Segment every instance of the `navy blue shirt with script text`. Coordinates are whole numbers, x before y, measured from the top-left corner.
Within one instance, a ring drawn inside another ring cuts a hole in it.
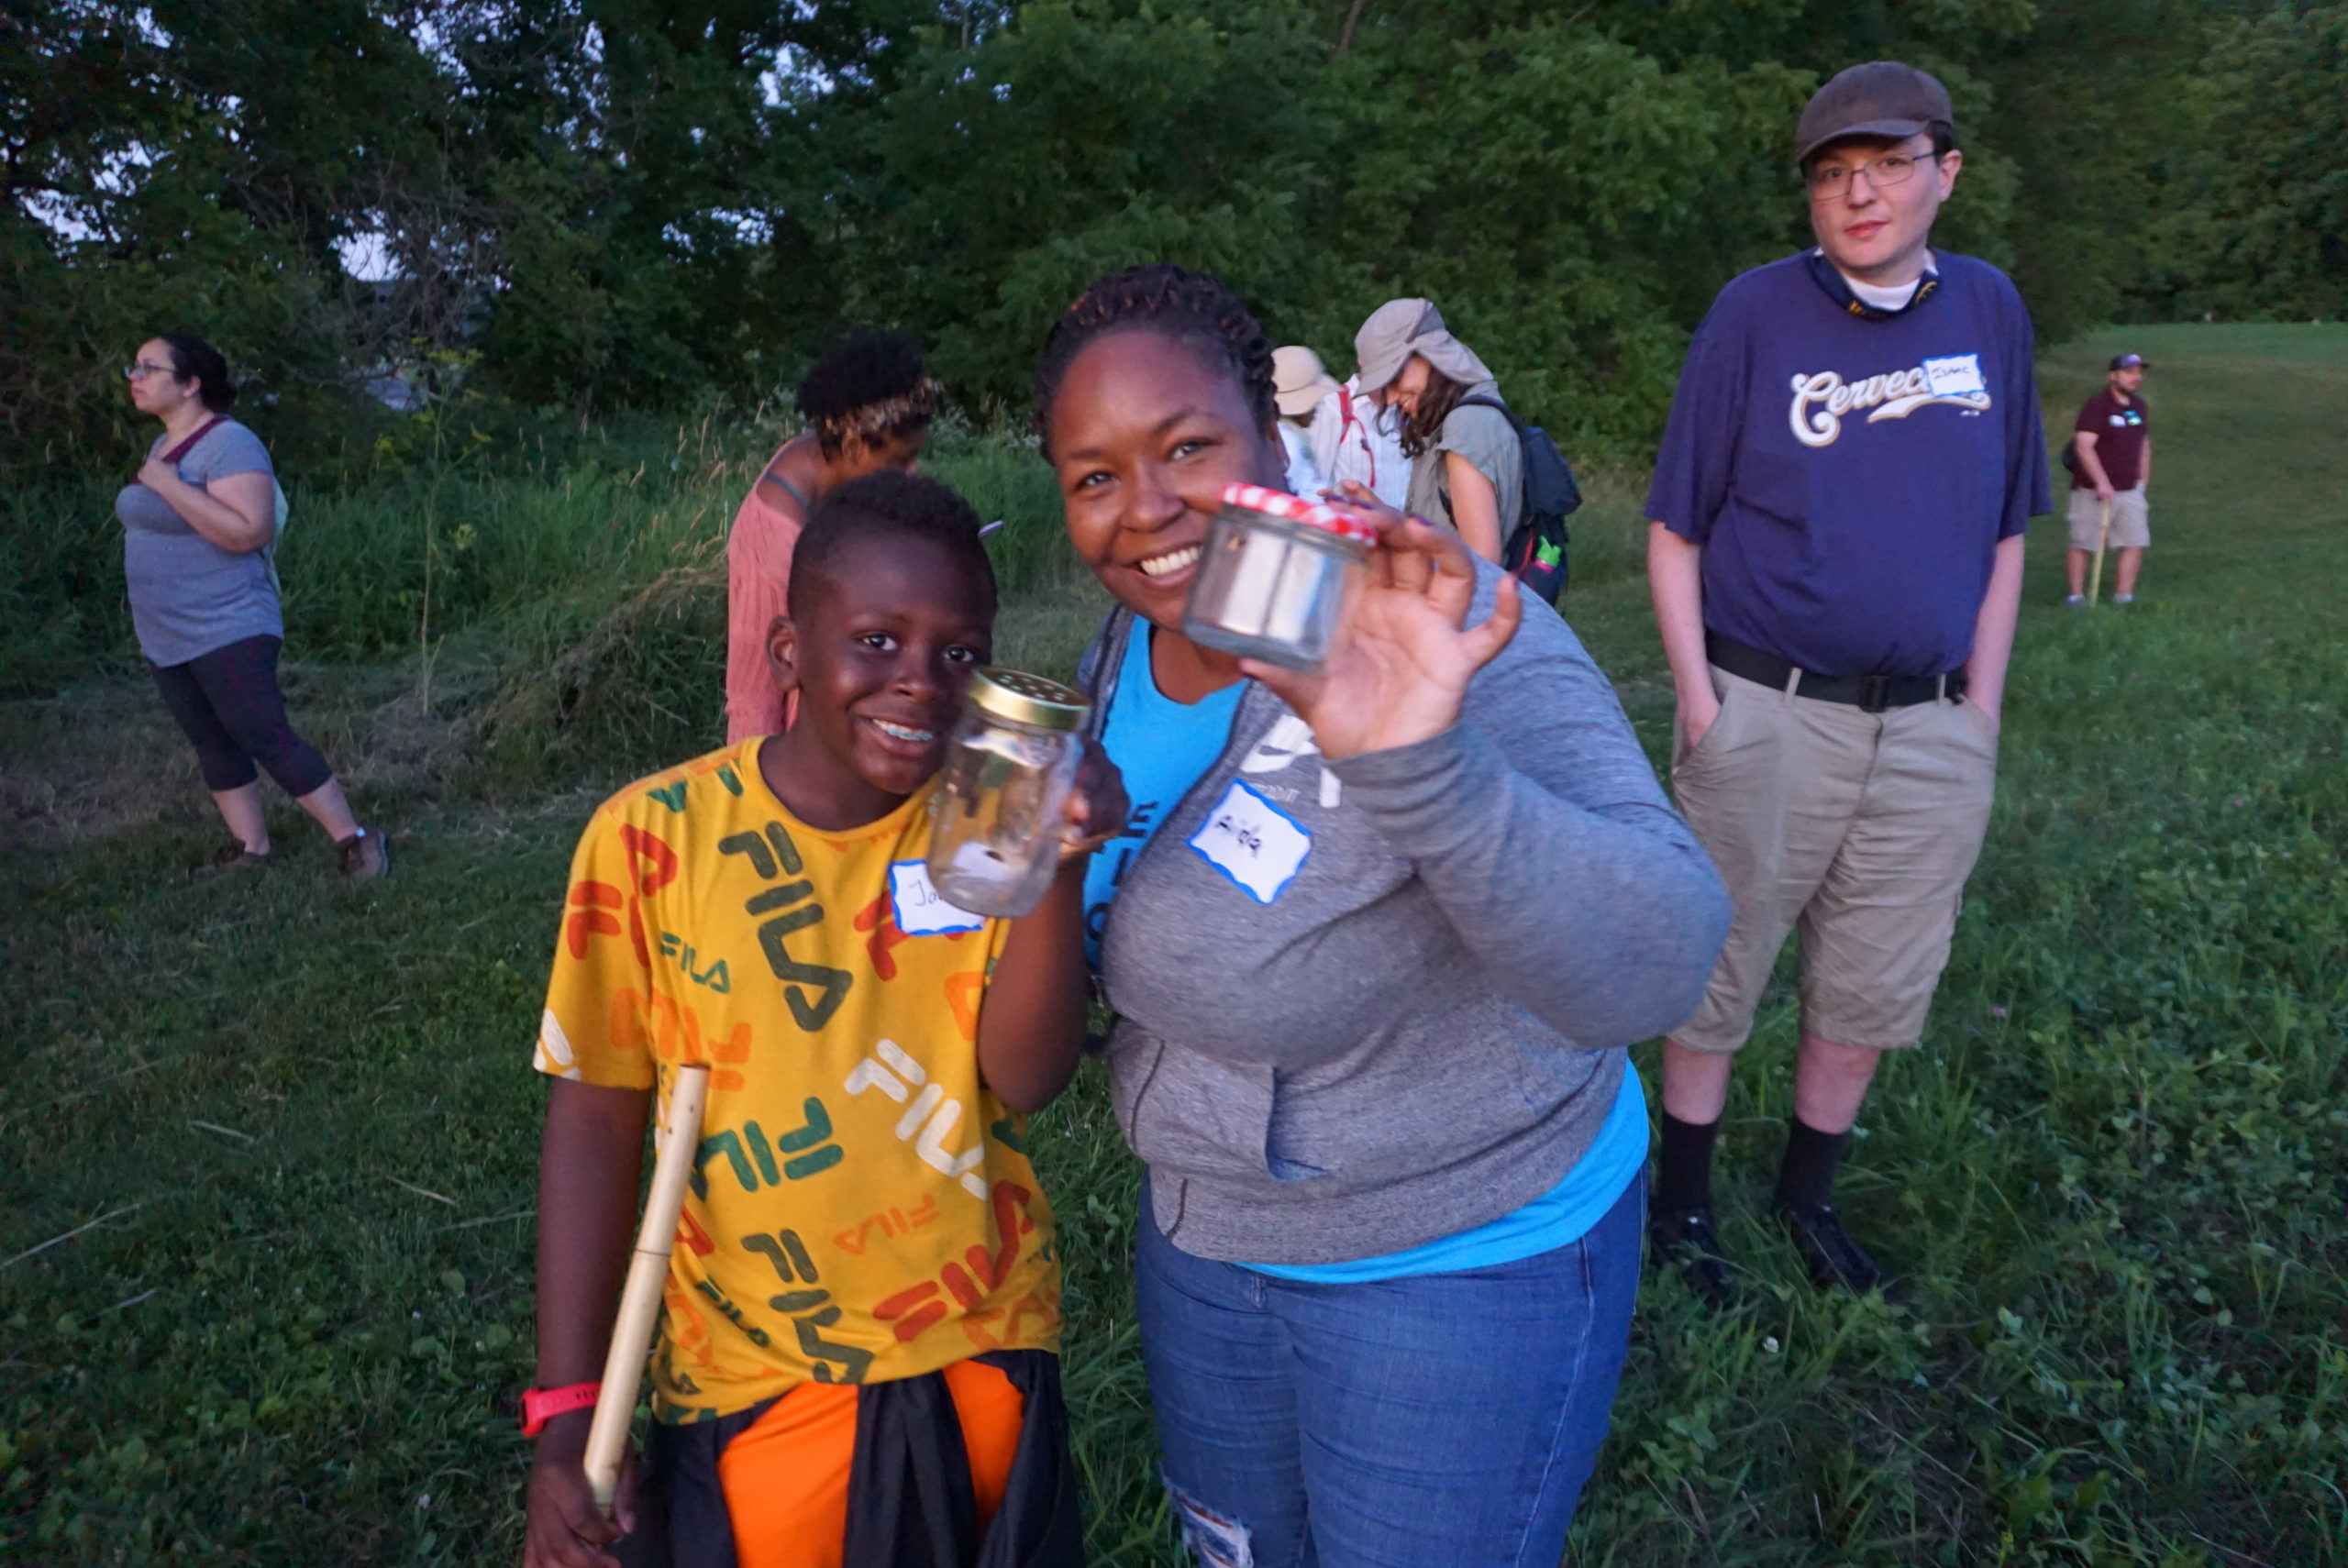
[[[1647,515],[1700,546],[1706,628],[1820,674],[1942,675],[1967,660],[1997,544],[2053,507],[2032,366],[2032,329],[2016,290],[1999,271],[1976,259],[1935,252],[1939,286],[1901,313],[1866,317],[1830,297],[1801,254],[1745,272],[1725,286],[1691,342],[1647,500]]]

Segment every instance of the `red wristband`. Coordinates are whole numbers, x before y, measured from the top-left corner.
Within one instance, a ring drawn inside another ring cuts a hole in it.
[[[598,1402],[601,1385],[598,1381],[579,1383],[552,1389],[530,1388],[524,1393],[522,1401],[524,1417],[522,1432],[525,1437],[535,1438],[553,1417],[593,1407]]]

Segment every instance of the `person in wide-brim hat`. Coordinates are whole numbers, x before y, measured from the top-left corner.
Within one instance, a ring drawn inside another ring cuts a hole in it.
[[[1328,460],[1341,419],[1336,409],[1342,390],[1313,350],[1299,344],[1276,348],[1272,358],[1275,406],[1279,414],[1278,431],[1287,458],[1289,490],[1300,495],[1316,495],[1334,480]]]
[[[1371,314],[1355,337],[1360,386],[1401,415],[1401,451],[1412,463],[1405,510],[1452,525],[1473,551],[1487,559],[1499,560],[1505,526],[1518,517],[1523,491],[1523,454],[1515,426],[1503,411],[1496,380],[1483,360],[1448,330],[1436,305],[1422,297],[1392,300]]]

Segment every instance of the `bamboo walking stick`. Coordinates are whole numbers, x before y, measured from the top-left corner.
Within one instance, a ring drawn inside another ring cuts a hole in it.
[[[648,1197],[612,1334],[583,1462],[598,1507],[608,1513],[615,1494],[619,1470],[662,1297],[686,1185],[693,1169],[710,1071],[705,1066],[680,1067],[673,1081]]]
[[[2098,544],[2093,562],[2088,597],[2088,603],[2092,606],[2099,602],[2100,579],[2108,539],[2111,503],[2108,498],[2101,502]]]

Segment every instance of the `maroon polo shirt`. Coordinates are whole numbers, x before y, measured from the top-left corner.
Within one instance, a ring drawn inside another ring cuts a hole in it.
[[[2149,416],[2141,395],[2123,403],[2109,384],[2085,403],[2075,423],[2075,434],[2096,434],[2095,453],[2115,490],[2132,490],[2141,483],[2143,450],[2149,433]],[[2073,471],[2070,487],[2075,490],[2094,488],[2083,463]]]

